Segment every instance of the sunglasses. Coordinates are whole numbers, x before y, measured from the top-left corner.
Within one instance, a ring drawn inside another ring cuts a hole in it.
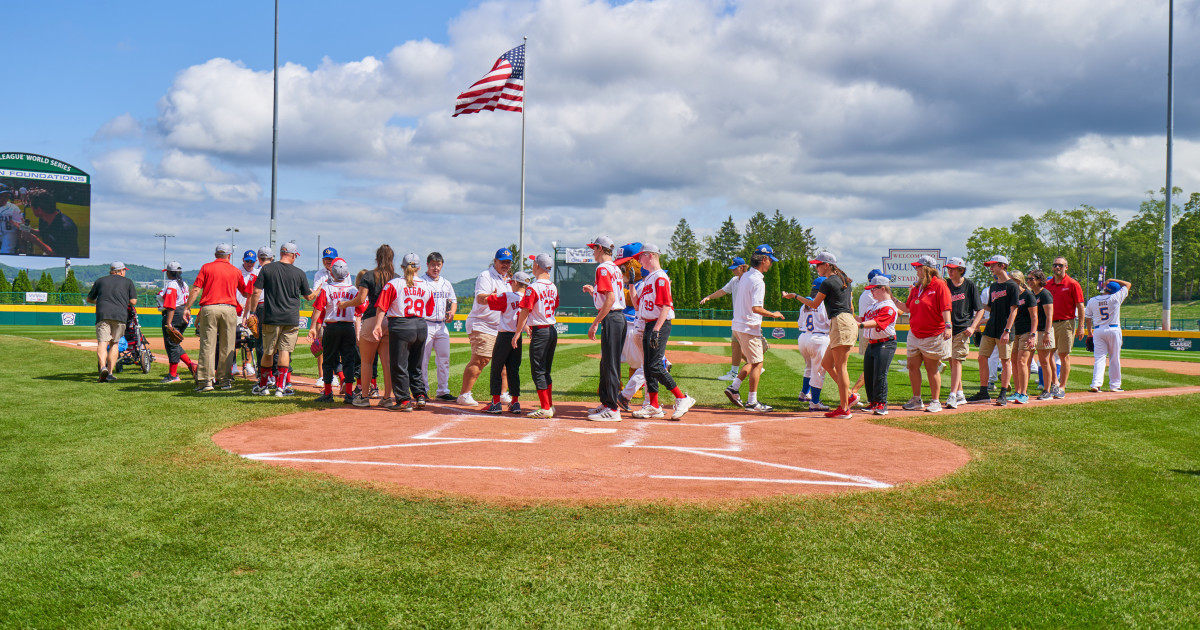
[[[1061,268],[1065,267],[1065,264],[1052,264],[1052,267],[1055,268]]]

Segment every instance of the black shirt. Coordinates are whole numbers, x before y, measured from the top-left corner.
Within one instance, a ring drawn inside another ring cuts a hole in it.
[[[984,335],[998,339],[1002,337],[1011,309],[1015,307],[1016,301],[1020,291],[1017,283],[1010,279],[1004,282],[993,282],[989,289],[989,298],[990,316],[983,332]]]
[[[96,320],[113,320],[121,322],[126,322],[128,318],[128,309],[130,305],[130,300],[136,300],[137,296],[136,288],[132,280],[117,274],[112,274],[96,279],[89,292],[88,298],[96,303]]]
[[[60,211],[48,224],[44,221],[39,220],[39,235],[44,243],[51,249],[50,255],[55,257],[70,258],[79,257],[78,231],[76,223]]]
[[[381,293],[386,284],[391,278],[387,279],[383,286],[378,286],[375,282],[375,275],[374,270],[369,270],[362,278],[357,285],[366,288],[368,294],[367,307],[362,316],[364,320],[375,316],[377,312],[376,308],[376,304]]]
[[[833,274],[825,279],[817,291],[825,295],[824,304],[830,321],[842,313],[853,313],[852,298],[852,289],[846,286],[840,276]]]
[[[1039,320],[1037,328],[1037,332],[1043,332],[1047,330],[1048,317],[1042,307],[1048,304],[1053,304],[1053,297],[1049,290],[1042,288],[1040,292],[1035,296]]]
[[[1014,335],[1022,335],[1032,332],[1032,319],[1029,310],[1036,307],[1036,298],[1030,290],[1026,289],[1019,292],[1015,308],[1017,308],[1017,315],[1014,322]]]
[[[951,319],[954,335],[960,334],[971,324],[977,312],[983,308],[979,290],[971,280],[964,278],[962,285],[956,287],[952,281],[947,282],[951,296]]]
[[[268,264],[261,269],[254,286],[263,291],[264,313],[261,324],[277,326],[298,326],[301,300],[311,292],[306,274],[293,264],[276,261]]]

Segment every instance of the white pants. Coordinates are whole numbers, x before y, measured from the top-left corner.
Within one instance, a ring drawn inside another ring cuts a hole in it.
[[[829,336],[824,333],[817,333],[805,332],[797,339],[798,347],[805,360],[806,365],[804,375],[810,379],[810,386],[819,389],[823,387],[825,372],[821,366],[824,356],[829,344]]]
[[[621,393],[626,399],[630,399],[644,386],[646,378],[644,374],[642,345],[643,333],[630,331],[627,335],[622,355],[623,360],[631,367],[635,368],[635,372],[631,375]]]
[[[1120,352],[1123,344],[1123,336],[1120,327],[1104,327],[1093,330],[1094,355],[1094,363],[1092,383],[1092,387],[1099,388],[1103,381],[1104,368],[1106,357],[1108,360],[1109,382],[1111,388],[1119,388],[1121,384]]]
[[[989,380],[992,382],[998,382],[1001,377],[1001,360],[999,356],[999,350],[997,346],[993,351],[988,360],[989,376]]]
[[[436,363],[437,385],[436,395],[449,394],[450,340],[446,323],[427,322],[427,337],[423,352],[423,356],[421,364],[423,377],[427,390],[432,384],[428,376],[428,365],[431,353],[436,349]]]

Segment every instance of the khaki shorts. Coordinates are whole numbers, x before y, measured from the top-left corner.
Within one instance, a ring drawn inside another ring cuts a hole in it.
[[[740,365],[743,360],[743,354],[737,333],[733,331],[731,339],[731,365]]]
[[[1052,333],[1048,335],[1040,333],[1037,333],[1036,344],[1036,350],[1052,350],[1056,348],[1056,342],[1055,335]]]
[[[287,353],[293,353],[297,344],[298,332],[298,326],[292,325],[262,325],[261,330],[264,354]]]
[[[470,346],[472,355],[491,359],[497,335],[476,331],[472,331],[469,335]]]
[[[962,362],[967,360],[969,353],[969,341],[972,335],[968,335],[965,331],[954,336],[950,341],[950,359],[956,361]]]
[[[764,353],[763,340],[761,334],[748,333],[733,331],[733,338],[740,349],[742,359],[748,364],[755,364],[764,362]]]
[[[1013,342],[1013,353],[1015,354],[1019,351],[1027,351],[1026,349],[1034,333],[1032,332],[1017,335]]]
[[[388,325],[385,314],[377,313],[376,317],[368,318],[364,318],[361,323],[360,330],[358,338],[360,342],[372,343],[377,341],[381,341],[388,336]],[[384,319],[381,329],[381,335],[379,340],[375,340],[373,336],[373,330],[378,318]]]
[[[869,342],[867,338],[865,329],[860,328],[858,340],[858,352],[860,356],[865,356],[865,354],[869,344]]]
[[[999,339],[985,335],[982,335],[979,347],[979,358],[986,359],[990,357],[994,349],[998,348],[1000,360],[1009,360],[1012,347],[1012,343],[1004,344],[999,344]]]
[[[126,323],[117,320],[99,320],[95,326],[97,342],[103,345],[110,342],[117,343],[124,335]]]
[[[1054,347],[1059,349],[1060,353],[1069,353],[1074,343],[1074,335],[1077,325],[1076,318],[1053,322],[1053,327]]]
[[[829,336],[830,340],[829,349],[845,346],[850,346],[854,345],[859,332],[859,327],[858,323],[850,313],[842,313],[831,319]]]
[[[949,357],[950,353],[950,347],[949,340],[946,340],[943,335],[939,334],[924,338],[917,338],[910,333],[906,343],[906,351],[909,358],[919,357],[926,358],[932,358],[941,361]]]

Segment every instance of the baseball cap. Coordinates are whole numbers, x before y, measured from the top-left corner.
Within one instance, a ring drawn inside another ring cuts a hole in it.
[[[504,261],[510,261],[513,259],[513,255],[512,251],[507,248],[502,248],[496,251],[495,257],[494,255],[495,260]]]
[[[815,258],[809,261],[813,265],[824,263],[836,264],[838,259],[830,252],[822,251]]]
[[[257,262],[257,256],[254,250],[246,250],[243,255],[243,261]]]
[[[661,249],[655,244],[646,243],[643,247],[640,253],[644,254],[647,253],[651,253],[661,255]]]
[[[173,272],[182,272],[182,266],[179,262],[175,261],[170,261],[166,266],[164,271]]]
[[[14,191],[8,186],[4,184],[0,184],[0,194],[10,194]]]
[[[110,264],[110,271],[117,271],[122,270],[127,268],[123,262],[115,261]]]
[[[615,244],[612,239],[606,236],[598,236],[591,240],[587,245],[590,247],[594,246],[608,249],[613,248]]]
[[[1113,294],[1117,292],[1121,289],[1121,285],[1115,281],[1109,281],[1105,286],[1105,293],[1109,294]]]
[[[614,264],[621,265],[636,257],[642,251],[642,244],[639,242],[634,242],[622,246],[614,251]]]
[[[280,255],[287,254],[299,255],[299,249],[296,243],[290,241],[283,244],[280,249]]]
[[[349,275],[349,270],[347,262],[341,258],[336,258],[331,265],[331,275],[337,280],[341,280],[345,278]]]
[[[936,268],[938,267],[938,262],[932,255],[921,255],[917,260],[912,263],[912,267],[923,267],[921,266]]]
[[[547,254],[543,253],[530,257],[537,265],[546,270],[549,270],[553,268],[553,258]]]
[[[827,279],[823,276],[817,276],[812,283],[812,288],[814,291],[818,289],[822,283]]]
[[[726,269],[730,270],[734,270],[741,266],[745,264],[745,260],[740,257],[734,257],[732,260],[731,265]]]
[[[885,287],[890,287],[890,278],[884,274],[880,274],[870,280],[866,286],[866,288]]]
[[[332,247],[326,247],[322,252],[322,259],[326,258],[335,259],[339,257],[336,249]]]
[[[887,275],[888,278],[891,279],[891,276],[886,274],[880,269],[872,269],[868,274],[868,281],[869,281],[880,275]]]
[[[259,248],[257,253],[258,259],[275,259],[274,250],[269,246],[263,246]]]
[[[949,268],[958,268],[965,269],[965,262],[963,258],[957,257],[949,257],[944,267]]]
[[[773,250],[770,245],[766,244],[761,244],[755,249],[754,254],[759,255],[765,255],[769,257],[772,261],[778,261],[779,259],[773,255]]]
[[[1008,258],[1003,255],[998,254],[992,256],[985,262],[985,266],[990,265],[996,263],[1003,263],[1006,267],[1010,264]]]
[[[521,284],[527,286],[532,283],[533,277],[527,272],[523,271],[519,271],[512,275],[512,280]]]
[[[402,262],[402,266],[415,265],[420,266],[420,258],[414,253],[409,253],[404,255]]]
[[[226,254],[231,255],[233,252],[232,246],[227,243],[221,242],[215,247],[215,252],[221,254]]]

